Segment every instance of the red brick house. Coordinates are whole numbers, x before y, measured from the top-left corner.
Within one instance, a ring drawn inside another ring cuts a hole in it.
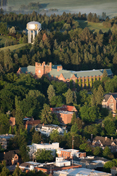
[[[77,111],[75,107],[73,106],[63,105],[62,107],[52,108],[50,108],[53,114],[54,112],[57,116],[60,123],[62,123],[66,124],[71,123],[71,120],[73,116],[73,113],[76,112],[77,114]]]
[[[63,157],[65,159],[72,159],[73,156],[75,156],[79,158],[86,157],[86,152],[79,152],[79,150],[71,149],[58,149],[57,151],[58,157]]]
[[[111,111],[112,111],[114,117],[116,115],[117,105],[117,93],[107,93],[109,94],[105,94],[104,97],[103,101],[102,102],[102,106],[103,108],[107,108]]]
[[[39,120],[29,120],[31,121],[26,121],[25,126],[25,127],[29,133],[30,129],[31,131],[31,128],[35,128],[37,125],[41,124],[41,121]]]
[[[62,66],[63,65],[52,65],[51,61],[48,66],[47,64],[46,66],[45,62],[41,63],[43,64],[35,62],[35,66],[28,65],[30,66],[26,67],[20,67],[17,72],[17,74],[26,73],[32,74],[35,78],[41,78],[43,75],[48,77],[48,79],[53,80],[58,80],[63,81],[67,83],[71,81],[69,80],[73,80],[74,84],[77,80],[79,86],[84,87],[92,87],[93,82],[95,82],[95,80],[101,80],[103,76],[103,73],[104,69],[94,70],[96,69],[84,71],[78,71],[64,70]],[[111,69],[106,69],[107,73],[109,77],[113,77],[111,76],[113,75]]]

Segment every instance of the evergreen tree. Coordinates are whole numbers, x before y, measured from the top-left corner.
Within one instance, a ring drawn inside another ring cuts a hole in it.
[[[53,119],[52,120],[52,116],[51,111],[49,106],[50,105],[44,104],[41,114],[41,123],[47,124],[51,124]]]
[[[104,92],[103,87],[100,85],[99,84],[98,90],[96,94],[96,103],[97,105],[101,105],[102,103]]]
[[[40,133],[35,131],[33,135],[32,136],[32,141],[33,143],[37,143],[37,144],[41,142],[42,138],[41,140],[41,135],[39,134]]]
[[[71,89],[68,89],[67,93],[66,91],[66,104],[72,104],[73,102],[73,91],[72,93]]]
[[[71,121],[72,126],[74,123],[75,125],[76,119],[76,113],[74,111]]]
[[[49,85],[49,87],[48,87],[47,91],[49,102],[51,102],[52,97],[55,96],[55,91],[53,85]]]
[[[104,69],[103,74],[103,78],[108,77],[108,75],[106,69]]]

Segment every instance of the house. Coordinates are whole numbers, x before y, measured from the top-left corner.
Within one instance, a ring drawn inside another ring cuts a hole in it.
[[[54,171],[53,176],[113,176],[109,173],[103,172],[95,170],[88,169],[84,168],[70,168],[72,169],[64,170]]]
[[[92,146],[97,147],[95,146],[99,146],[103,149],[106,147],[104,146],[108,146],[110,148],[111,152],[117,152],[117,139],[113,139],[113,137],[111,137],[111,139],[107,137],[97,136],[93,139],[92,144]]]
[[[115,166],[111,168],[111,172],[112,176],[117,176],[117,166],[116,168]]]
[[[94,169],[103,168],[104,164],[108,161],[110,161],[102,157],[92,156],[88,156],[83,158],[78,158],[74,157],[73,161],[75,164],[79,164],[82,165],[83,168]]]
[[[10,122],[10,126],[15,126],[15,117],[10,117],[9,124]]]
[[[29,150],[29,154],[30,158],[34,158],[35,152],[37,152],[37,149],[41,149],[50,150],[52,151],[52,154],[55,158],[56,152],[56,151],[59,147],[59,143],[55,142],[57,143],[48,144],[50,143],[43,143],[39,144],[33,143],[32,145],[28,145]]]
[[[63,65],[52,65],[51,61],[48,66],[47,64],[46,66],[45,62],[41,63],[43,64],[35,62],[35,66],[32,66],[30,65],[26,67],[20,67],[17,72],[18,75],[22,73],[28,74],[32,74],[37,79],[42,77],[43,75],[48,77],[51,80],[58,80],[63,81],[67,83],[71,81],[69,80],[73,80],[74,84],[75,83],[77,79],[77,81],[79,85],[83,88],[84,87],[92,87],[92,83],[96,80],[101,80],[103,76],[103,73],[104,69],[94,70],[96,69],[84,71],[78,71],[64,70],[62,66]],[[111,77],[113,76],[111,69],[106,69],[108,76]]]
[[[79,152],[79,150],[73,149],[63,149],[61,148],[57,150],[58,157],[63,157],[65,159],[73,159],[71,158],[75,156],[79,158],[86,157],[86,152]]]
[[[33,120],[27,120],[25,123],[25,128],[26,128],[28,132],[33,128],[34,128],[39,124],[42,122],[40,120],[36,120],[32,119]]]
[[[58,119],[60,123],[65,124],[71,123],[71,120],[73,116],[74,111],[76,113],[77,113],[77,109],[73,106],[63,105],[62,107],[50,108],[53,114],[54,112],[56,114]]]
[[[36,126],[35,129],[37,131],[44,135],[46,135],[48,138],[52,132],[52,131],[57,130],[59,134],[64,134],[64,132],[67,132],[66,127],[61,127],[57,125],[52,124],[48,125],[40,124]]]
[[[7,149],[7,146],[11,137],[12,138],[16,135],[10,134],[3,134],[1,135],[0,136],[0,142],[1,146],[3,149]]]
[[[109,94],[105,94],[104,97],[103,101],[102,102],[102,106],[103,108],[107,108],[111,111],[112,111],[114,117],[116,115],[117,105],[117,93],[107,93]]]
[[[18,161],[19,163],[21,160],[19,154],[19,150],[10,150],[12,151],[4,152],[0,153],[0,160],[1,162],[4,161],[6,162],[6,165],[16,165]]]

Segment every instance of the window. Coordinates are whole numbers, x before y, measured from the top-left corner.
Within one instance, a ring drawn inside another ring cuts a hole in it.
[[[113,102],[113,99],[110,99],[110,102]]]

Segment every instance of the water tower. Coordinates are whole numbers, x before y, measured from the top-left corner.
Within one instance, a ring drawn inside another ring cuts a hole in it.
[[[40,23],[35,21],[30,21],[32,22],[27,23],[28,37],[28,43],[33,43],[35,39],[35,35],[39,34],[38,33],[41,29],[41,24]],[[33,40],[32,37],[32,33],[33,35]]]

